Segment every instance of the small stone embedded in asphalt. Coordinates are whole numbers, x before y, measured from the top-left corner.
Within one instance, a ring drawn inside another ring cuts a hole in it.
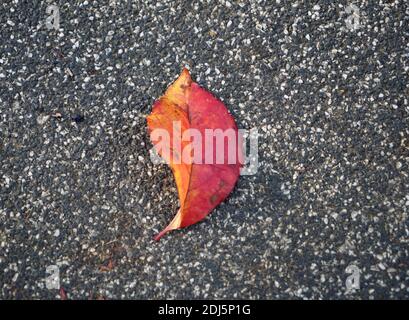
[[[408,1],[362,1],[355,3],[358,11],[348,11],[348,1],[325,1],[309,5],[301,1],[221,1],[217,3],[182,1],[65,1],[60,7],[60,30],[48,29],[45,24],[48,1],[0,1],[0,299],[59,298],[59,289],[63,287],[69,299],[97,297],[124,299],[159,298],[273,299],[296,298],[409,298],[409,228],[408,219],[409,197],[409,127],[408,122],[409,58]],[[170,169],[165,165],[153,165],[149,155],[150,144],[145,119],[153,103],[179,74],[183,66],[189,66],[193,79],[223,100],[241,129],[257,128],[259,133],[259,167],[256,175],[242,176],[231,196],[202,223],[176,232],[156,243],[151,239],[177,211],[178,197]],[[358,269],[359,287],[349,291],[346,282]],[[112,258],[113,269],[102,273],[99,267]],[[51,282],[53,269],[58,271],[58,283]],[[85,119],[77,126],[76,115]]]
[[[43,125],[49,120],[50,116],[48,115],[40,114],[37,118],[37,122],[39,125]]]

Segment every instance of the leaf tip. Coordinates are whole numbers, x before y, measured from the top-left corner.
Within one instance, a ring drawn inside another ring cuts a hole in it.
[[[192,82],[192,79],[189,70],[185,67],[184,67],[177,81],[179,82],[179,84],[181,87],[183,89],[187,87],[189,87]]]
[[[190,76],[190,73],[188,69],[189,68],[183,67],[182,72],[181,74],[187,76],[191,77]]]
[[[168,226],[160,232],[154,237],[155,242],[156,241],[160,240],[161,237],[170,231],[177,229],[179,229],[181,226],[181,216],[182,214],[181,209],[179,209],[176,215]]]
[[[159,241],[162,236],[166,234],[169,230],[165,229],[163,230],[157,234],[154,238],[154,241]]]

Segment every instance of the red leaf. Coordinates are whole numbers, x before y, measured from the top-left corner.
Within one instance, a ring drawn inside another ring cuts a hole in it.
[[[61,301],[62,300],[67,300],[68,298],[66,293],[63,287],[60,287],[59,293]]]
[[[176,215],[169,225],[154,238],[157,240],[169,231],[191,225],[203,219],[230,194],[239,176],[242,162],[242,143],[234,120],[223,103],[197,84],[193,82],[187,69],[184,69],[178,79],[170,86],[162,97],[155,102],[151,114],[147,117],[147,121],[152,143],[171,168],[177,185],[180,207]],[[210,129],[222,134],[221,140],[215,135],[209,136]],[[168,132],[168,139],[163,132]],[[230,136],[225,139],[223,135]]]

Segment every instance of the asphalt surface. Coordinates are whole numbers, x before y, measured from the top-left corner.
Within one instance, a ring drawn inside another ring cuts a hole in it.
[[[409,131],[408,127],[409,7],[406,1],[358,1],[359,19],[350,20],[346,1],[200,1],[60,1],[60,30],[46,29],[47,1],[5,0],[0,8],[0,299],[59,299],[58,288],[47,288],[47,267],[57,265],[60,271],[60,283],[69,299],[217,298],[289,299],[409,298],[409,260],[408,187]],[[259,167],[256,175],[241,177],[232,195],[203,222],[183,230],[170,233],[157,243],[151,238],[171,220],[178,208],[177,191],[170,171],[165,165],[153,165],[149,157],[150,144],[144,120],[154,101],[179,74],[184,65],[190,69],[193,79],[221,99],[235,117],[240,128],[259,130]],[[360,289],[346,291],[347,267],[353,265],[360,271]]]

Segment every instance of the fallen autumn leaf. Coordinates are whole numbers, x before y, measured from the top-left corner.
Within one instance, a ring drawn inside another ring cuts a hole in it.
[[[160,156],[165,160],[172,170],[175,179],[179,197],[180,207],[176,215],[169,225],[156,236],[154,240],[158,240],[167,232],[191,225],[203,219],[231,193],[239,176],[243,157],[241,140],[234,119],[229,113],[224,104],[209,92],[201,87],[191,79],[189,72],[185,67],[179,77],[154,104],[151,114],[147,118],[147,122],[151,140]]]

